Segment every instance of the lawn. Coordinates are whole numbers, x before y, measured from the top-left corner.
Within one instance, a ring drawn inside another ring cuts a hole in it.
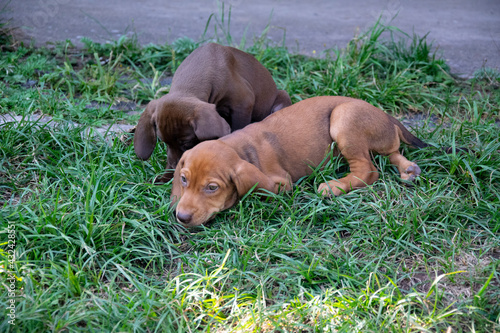
[[[117,123],[136,123],[139,115],[148,101],[168,92],[169,77],[194,48],[210,39],[195,41],[185,38],[163,45],[140,45],[135,37],[125,37],[103,45],[84,38],[84,48],[76,48],[67,40],[45,49],[16,43],[2,23],[0,65],[0,116],[7,114],[22,116],[22,121],[4,123],[0,130],[0,248],[2,289],[0,303],[7,316],[0,316],[0,332],[15,332],[199,332],[500,332],[500,139],[500,72],[484,67],[468,80],[456,78],[425,36],[412,35],[379,24],[357,36],[343,49],[332,48],[316,59],[294,54],[280,45],[269,42],[265,32],[250,44],[243,40],[236,45],[252,54],[270,70],[280,89],[286,89],[294,102],[317,95],[342,95],[361,98],[406,122],[412,132],[434,147],[417,150],[404,147],[406,157],[419,163],[422,173],[413,186],[402,182],[386,157],[373,156],[382,176],[374,185],[328,200],[315,192],[324,179],[341,178],[348,170],[342,158],[328,157],[328,167],[300,180],[290,192],[278,195],[249,196],[205,226],[192,230],[183,229],[174,219],[169,200],[171,185],[154,185],[150,182],[165,170],[167,147],[160,143],[149,161],[138,161],[131,146],[117,135],[105,140],[98,135],[88,135],[89,128]],[[235,45],[223,22],[218,20],[219,34],[209,40]],[[53,117],[51,124],[30,121],[35,114]],[[440,146],[452,146],[453,152],[445,155]],[[468,148],[470,152],[458,151],[458,147]]]

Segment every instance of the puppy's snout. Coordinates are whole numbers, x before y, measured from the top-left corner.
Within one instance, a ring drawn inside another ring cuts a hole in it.
[[[193,215],[185,212],[180,212],[178,210],[176,216],[178,221],[183,224],[190,224],[192,220]]]

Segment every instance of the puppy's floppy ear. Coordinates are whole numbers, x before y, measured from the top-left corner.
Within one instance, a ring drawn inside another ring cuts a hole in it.
[[[265,189],[271,192],[276,193],[277,189],[275,182],[254,165],[244,160],[240,160],[240,161],[234,169],[234,170],[231,174],[231,178],[235,185],[239,196],[241,198],[257,184],[256,189]]]
[[[222,137],[231,133],[231,129],[228,123],[217,113],[216,108],[214,104],[204,103],[204,105],[198,108],[197,107],[195,118],[193,119],[191,124],[198,140],[203,141],[212,139],[216,139]]]
[[[181,165],[184,165],[180,163],[179,162],[174,172],[174,174],[172,182],[172,187],[170,199],[171,199],[170,207],[172,207],[180,200],[181,196],[181,192],[180,173]]]
[[[143,160],[147,160],[151,155],[156,145],[157,140],[156,129],[154,122],[153,116],[156,110],[156,101],[150,101],[145,110],[142,114],[139,120],[135,130],[134,141],[134,149],[137,157]]]

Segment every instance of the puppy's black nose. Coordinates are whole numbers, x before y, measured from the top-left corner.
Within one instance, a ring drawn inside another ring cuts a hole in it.
[[[178,211],[176,215],[178,221],[184,224],[188,224],[190,223],[192,219],[192,215],[188,213]]]

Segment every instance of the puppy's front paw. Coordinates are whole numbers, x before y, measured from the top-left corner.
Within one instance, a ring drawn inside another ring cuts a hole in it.
[[[404,180],[409,181],[413,181],[420,175],[421,171],[421,170],[416,163],[413,163],[405,169],[402,173],[401,171],[401,178]]]
[[[318,189],[318,193],[326,197],[331,197],[332,195],[337,196],[341,195],[343,192],[342,190],[335,186],[332,186],[328,183],[323,183],[319,185]]]
[[[282,192],[291,191],[292,189],[292,183],[290,179],[289,179],[278,177],[271,176],[270,178],[274,183],[275,184],[274,189],[274,193],[278,193]]]
[[[166,172],[166,173],[160,176],[158,176],[154,179],[153,184],[157,185],[161,185],[169,182],[173,177],[173,173],[171,172]]]

